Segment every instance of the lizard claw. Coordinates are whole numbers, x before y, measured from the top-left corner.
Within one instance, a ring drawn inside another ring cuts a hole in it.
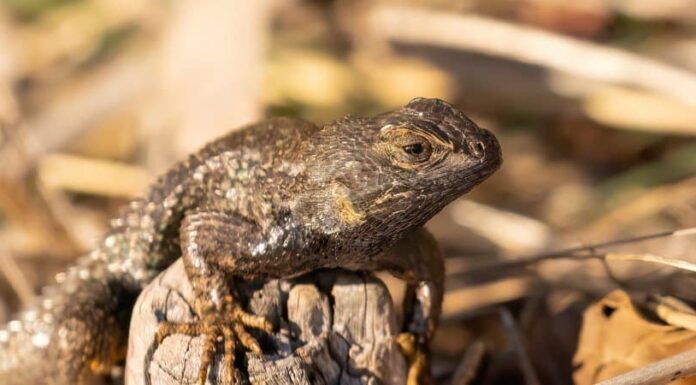
[[[405,332],[397,335],[397,342],[405,356],[409,366],[406,385],[423,385],[432,383],[428,367],[427,352],[427,347],[424,342],[418,341],[416,334]]]
[[[247,327],[259,329],[269,333],[273,331],[273,325],[263,317],[246,312],[231,298],[226,298],[225,302],[231,311],[210,310],[205,312],[198,321],[183,323],[164,321],[159,323],[155,338],[155,349],[168,337],[175,334],[181,334],[191,336],[204,336],[203,351],[197,379],[197,385],[204,385],[214,357],[216,353],[223,353],[222,359],[225,369],[222,384],[235,384],[235,351],[238,346],[259,355],[263,353],[258,341],[247,331]]]

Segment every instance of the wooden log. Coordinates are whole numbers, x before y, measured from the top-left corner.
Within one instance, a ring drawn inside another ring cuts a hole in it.
[[[371,274],[340,271],[320,271],[296,279],[286,280],[274,280],[264,283],[245,283],[237,286],[247,301],[250,312],[265,316],[279,327],[272,335],[251,331],[258,338],[264,351],[262,358],[246,352],[243,359],[237,359],[236,377],[238,382],[259,385],[322,384],[405,384],[407,365],[396,340],[400,330],[392,301],[383,283]],[[186,322],[196,320],[192,307],[194,295],[184,271],[182,262],[178,261],[143,291],[136,304],[132,317],[125,377],[128,385],[147,385],[146,370],[151,384],[161,385],[195,383],[201,357],[203,338],[175,335],[166,338],[153,352],[153,341],[159,320]],[[216,355],[208,375],[207,383],[213,385],[223,384],[223,373],[226,369],[220,364],[222,356]]]

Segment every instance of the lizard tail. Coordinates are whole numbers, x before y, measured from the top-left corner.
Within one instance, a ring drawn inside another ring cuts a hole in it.
[[[108,371],[125,353],[127,325],[134,297],[113,281],[106,279],[99,280],[79,277],[79,272],[67,272],[62,282],[46,288],[35,304],[19,314],[17,318],[7,323],[0,331],[0,383],[5,385],[24,384],[40,384],[63,385],[84,383],[85,376]]]

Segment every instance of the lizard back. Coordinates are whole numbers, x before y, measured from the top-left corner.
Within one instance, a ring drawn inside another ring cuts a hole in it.
[[[55,283],[44,288],[33,304],[0,330],[0,384],[69,383],[83,374],[88,366],[97,371],[108,371],[113,364],[124,356],[128,321],[135,298],[145,285],[180,256],[179,227],[185,212],[209,201],[208,193],[227,195],[252,181],[244,175],[260,170],[278,168],[318,127],[301,119],[274,118],[235,131],[209,144],[176,165],[154,182],[144,197],[131,202],[118,217],[111,221],[107,232],[96,248],[63,273],[57,275]],[[215,163],[220,157],[233,158],[237,175],[221,174]]]

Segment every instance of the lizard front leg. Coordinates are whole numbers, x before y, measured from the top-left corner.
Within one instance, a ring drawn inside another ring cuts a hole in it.
[[[383,254],[382,258],[385,265],[393,274],[407,282],[407,288],[403,303],[404,313],[404,328],[405,332],[400,335],[399,342],[409,362],[408,385],[413,385],[431,382],[427,359],[428,355],[428,344],[434,333],[440,315],[444,288],[444,261],[434,237],[425,229],[419,229],[402,240]]]
[[[251,327],[271,332],[273,326],[264,318],[247,313],[235,298],[232,290],[228,283],[226,272],[234,274],[236,258],[244,251],[244,242],[239,240],[261,232],[255,225],[229,213],[213,211],[202,211],[188,214],[182,223],[180,235],[182,255],[187,274],[196,295],[194,307],[199,319],[196,323],[177,323],[161,322],[156,337],[157,345],[168,336],[174,334],[183,334],[195,336],[205,335],[204,350],[198,377],[198,385],[205,384],[209,368],[222,340],[224,349],[223,362],[226,367],[227,377],[223,383],[234,384],[235,362],[235,350],[241,346],[257,354],[262,354],[261,349],[256,339],[247,332],[246,328]]]

